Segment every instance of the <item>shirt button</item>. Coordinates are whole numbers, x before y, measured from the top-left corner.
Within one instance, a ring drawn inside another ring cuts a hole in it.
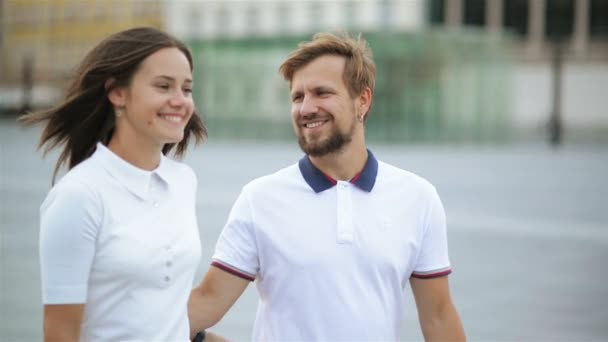
[[[165,282],[169,282],[170,281],[170,277],[169,276],[165,276],[164,278]]]
[[[167,267],[171,267],[172,266],[172,262],[171,261],[167,261],[166,264]]]
[[[155,208],[158,208],[159,204],[156,200],[155,202],[154,200],[153,205]]]

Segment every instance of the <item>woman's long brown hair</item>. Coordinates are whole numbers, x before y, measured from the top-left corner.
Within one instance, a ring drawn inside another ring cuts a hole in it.
[[[29,125],[43,122],[47,122],[38,145],[39,149],[44,147],[44,156],[52,149],[64,146],[55,167],[52,180],[53,184],[60,167],[67,163],[69,170],[92,155],[98,142],[108,145],[114,131],[115,123],[114,109],[107,95],[114,88],[128,86],[135,72],[143,60],[160,49],[174,47],[183,52],[193,71],[193,62],[191,53],[184,43],[166,33],[154,28],[134,28],[113,34],[101,42],[89,52],[79,66],[63,101],[50,109],[26,114],[18,118],[19,122]],[[207,136],[207,130],[200,116],[195,111],[185,128],[183,141],[176,144],[166,144],[163,148],[163,153],[167,154],[175,147],[175,155],[180,158],[184,155],[191,137],[195,138],[196,143],[202,142]]]

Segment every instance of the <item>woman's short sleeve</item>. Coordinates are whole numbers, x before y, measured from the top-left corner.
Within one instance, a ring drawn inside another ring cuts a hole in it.
[[[102,219],[103,208],[99,197],[91,190],[83,184],[72,182],[62,182],[52,189],[43,203],[40,210],[41,217],[40,228],[40,258],[42,289],[42,299],[44,304],[77,304],[86,302],[89,275],[95,254],[96,238]]]

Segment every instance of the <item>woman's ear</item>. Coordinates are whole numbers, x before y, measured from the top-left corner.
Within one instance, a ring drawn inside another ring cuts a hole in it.
[[[114,87],[115,78],[110,78],[105,82],[104,87],[108,94],[108,100],[112,103],[114,107],[124,107],[126,100],[126,93],[124,88],[120,87]]]

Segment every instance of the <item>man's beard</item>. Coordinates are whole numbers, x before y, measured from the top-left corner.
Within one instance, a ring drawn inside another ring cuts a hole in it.
[[[309,156],[316,157],[322,157],[329,154],[339,152],[348,144],[352,141],[352,137],[355,129],[355,121],[353,120],[349,131],[345,133],[340,131],[338,127],[334,127],[329,138],[324,141],[311,143],[307,141],[305,136],[300,128],[298,134],[298,142],[302,151]]]

